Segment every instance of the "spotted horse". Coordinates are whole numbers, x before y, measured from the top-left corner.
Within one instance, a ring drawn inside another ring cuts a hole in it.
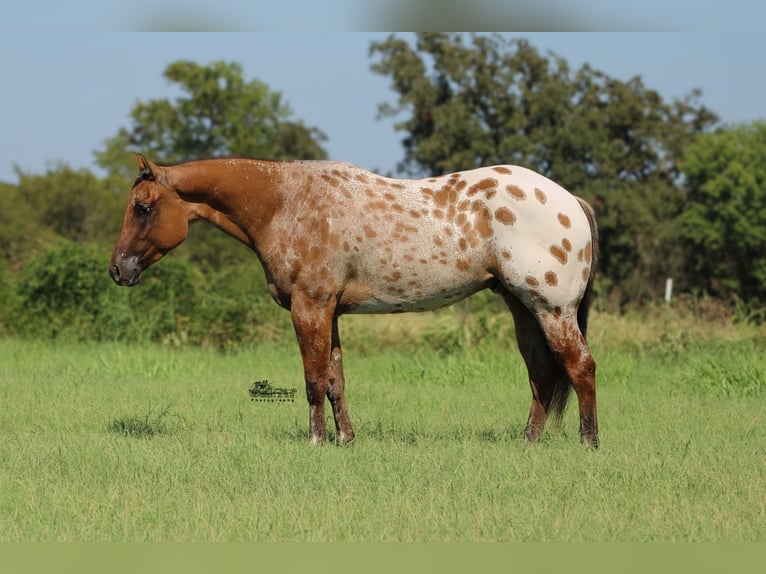
[[[597,229],[591,207],[546,177],[519,166],[499,165],[425,179],[409,180],[382,177],[350,164],[330,161],[278,162],[239,158],[208,159],[163,166],[137,155],[140,172],[131,190],[110,264],[110,274],[118,285],[136,286],[143,270],[184,241],[191,221],[203,218],[254,250],[262,264],[271,294],[279,305],[290,311],[303,362],[309,411],[309,431],[312,444],[326,441],[325,398],[330,398],[338,442],[346,443],[355,437],[347,406],[338,318],[345,313],[391,313],[428,311],[455,303],[486,287],[502,295],[514,318],[518,346],[527,366],[533,400],[524,433],[529,442],[537,440],[549,415],[560,417],[573,386],[579,405],[581,441],[598,447],[595,365],[585,337],[597,252]]]

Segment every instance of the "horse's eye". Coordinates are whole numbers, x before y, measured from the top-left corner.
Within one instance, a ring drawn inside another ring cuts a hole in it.
[[[152,210],[152,206],[142,203],[137,203],[134,208],[135,214],[143,217],[148,215]]]

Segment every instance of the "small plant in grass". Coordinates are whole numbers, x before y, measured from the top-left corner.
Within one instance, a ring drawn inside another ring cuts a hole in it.
[[[130,437],[139,438],[151,438],[155,436],[168,433],[170,429],[166,419],[170,416],[171,405],[167,405],[159,409],[155,414],[154,408],[150,408],[148,413],[143,416],[131,416],[119,417],[113,420],[108,426],[108,431]]]

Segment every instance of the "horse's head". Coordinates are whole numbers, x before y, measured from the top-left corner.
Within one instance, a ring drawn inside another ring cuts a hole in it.
[[[139,282],[141,272],[183,241],[187,234],[191,215],[189,207],[181,198],[169,183],[165,169],[154,164],[139,154],[137,156],[140,172],[131,190],[125,211],[123,223],[110,263],[110,275],[118,285],[133,286]]]

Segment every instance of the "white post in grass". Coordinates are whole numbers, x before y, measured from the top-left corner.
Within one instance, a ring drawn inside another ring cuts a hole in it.
[[[665,301],[668,305],[671,301],[673,283],[673,279],[672,278],[668,278],[666,279],[665,288]]]

